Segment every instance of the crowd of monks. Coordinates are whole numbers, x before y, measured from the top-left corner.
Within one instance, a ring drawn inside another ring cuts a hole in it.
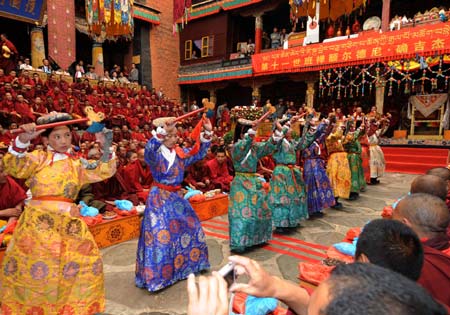
[[[147,193],[152,183],[152,175],[144,160],[144,148],[146,143],[152,136],[152,121],[160,117],[180,116],[189,109],[168,99],[161,91],[149,90],[144,86],[99,82],[94,87],[88,79],[71,83],[59,79],[53,74],[49,75],[46,81],[42,81],[38,74],[24,70],[19,75],[13,70],[7,76],[0,68],[0,153],[4,154],[15,135],[10,131],[25,123],[33,122],[40,116],[53,111],[70,113],[74,118],[84,117],[84,107],[92,106],[95,112],[104,112],[106,117],[104,124],[113,130],[113,143],[119,162],[118,171],[114,177],[104,182],[88,185],[81,190],[79,199],[106,212],[110,206],[109,201],[120,199],[129,199],[136,205],[145,203]],[[192,166],[187,172],[185,185],[204,191],[215,189],[228,191],[232,177],[231,162],[224,148],[223,136],[229,126],[225,123],[216,127],[212,150],[206,159]],[[88,159],[99,159],[101,155],[100,148],[93,134],[82,131],[87,126],[77,125],[72,130],[73,152],[79,156]],[[193,144],[189,135],[201,116],[186,119],[178,125],[179,146],[189,147]],[[31,144],[31,149],[45,149],[46,145],[40,138]],[[12,200],[3,209],[14,207],[24,200]],[[8,195],[11,189],[17,189],[15,185],[8,188],[3,184],[2,194]],[[24,190],[28,189],[25,184],[17,180]],[[15,181],[8,177],[8,184]],[[11,211],[5,214],[17,215]]]

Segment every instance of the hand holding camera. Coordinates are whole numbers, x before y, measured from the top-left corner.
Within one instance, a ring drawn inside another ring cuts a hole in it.
[[[190,315],[206,314],[221,315],[228,315],[228,294],[227,285],[223,277],[217,272],[213,272],[211,277],[200,276],[198,280],[198,288],[195,282],[195,276],[192,274],[189,275],[187,284],[188,296],[189,301],[187,314]]]

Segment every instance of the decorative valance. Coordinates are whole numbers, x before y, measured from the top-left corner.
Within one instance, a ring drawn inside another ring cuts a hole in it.
[[[106,38],[123,36],[132,37],[134,32],[133,9],[133,0],[85,0],[86,12],[86,18],[90,34],[93,36],[100,36],[104,33]]]
[[[174,0],[178,7],[174,6],[174,8],[178,8],[177,14],[175,16],[175,9],[174,12],[174,22],[182,24],[182,26],[188,22],[188,21],[200,18],[218,13],[221,10],[225,10],[224,11],[236,9],[241,7],[248,6],[253,4],[262,2],[264,0],[227,0],[215,1],[210,4],[202,5],[191,9],[191,0]],[[183,6],[183,1],[190,5],[187,5]]]
[[[147,8],[135,5],[133,9],[133,16],[136,20],[137,19],[151,23],[156,25],[160,25],[160,18],[158,14]]]
[[[415,95],[410,97],[409,101],[415,108],[417,110],[426,118],[427,117],[441,107],[447,102],[448,94],[431,94],[429,95]]]

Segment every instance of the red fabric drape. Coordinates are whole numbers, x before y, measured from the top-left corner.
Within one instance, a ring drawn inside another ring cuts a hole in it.
[[[174,4],[173,13],[174,23],[176,23],[178,19],[180,19],[184,14],[186,9],[191,7],[192,3],[192,0],[174,0]]]

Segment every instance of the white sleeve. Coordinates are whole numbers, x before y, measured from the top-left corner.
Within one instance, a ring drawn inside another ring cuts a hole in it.
[[[15,141],[15,146],[18,148],[23,149],[27,149],[30,145],[30,141],[29,141],[26,143],[21,142],[19,139],[19,137],[16,137],[14,141]],[[14,150],[13,145],[10,145],[7,151],[15,156],[20,157],[26,156],[25,155],[26,152],[18,152]]]
[[[162,142],[164,138],[167,134],[167,132],[163,127],[159,126],[160,127],[157,127],[156,131],[154,130],[152,130],[152,134],[154,138],[161,142]]]
[[[200,134],[200,139],[202,143],[206,143],[211,141],[212,137],[213,131],[208,131],[206,130]]]

